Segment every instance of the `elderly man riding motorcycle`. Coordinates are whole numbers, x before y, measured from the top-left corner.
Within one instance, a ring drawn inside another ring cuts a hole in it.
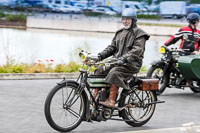
[[[95,74],[96,75],[107,75],[104,81],[110,84],[110,91],[109,98],[104,102],[99,102],[104,106],[112,108],[115,107],[116,98],[118,89],[120,87],[127,89],[126,80],[130,79],[133,75],[134,74],[138,73],[142,65],[142,61],[144,56],[145,46],[146,40],[148,40],[150,36],[136,25],[137,20],[137,16],[135,10],[131,8],[126,8],[122,13],[122,23],[124,27],[116,32],[111,44],[101,52],[97,55],[96,61],[100,61],[108,57],[113,56],[113,57],[118,59],[117,64],[116,62],[117,65],[112,68],[106,70],[101,66],[96,69]],[[94,92],[94,96],[95,98],[98,94],[99,89],[97,87]]]

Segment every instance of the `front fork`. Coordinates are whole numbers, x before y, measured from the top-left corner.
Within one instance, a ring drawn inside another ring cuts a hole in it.
[[[166,75],[169,76],[169,71],[168,67],[169,69],[169,64],[165,64],[163,68],[163,74],[161,80],[161,85],[163,82],[164,78]],[[167,82],[167,84],[168,84],[168,83]]]
[[[169,77],[169,80],[170,80],[170,75],[171,73],[176,74],[178,75],[176,76],[180,76],[180,72],[178,68],[175,66],[167,64],[165,64],[163,68],[163,75],[161,81],[162,84],[165,76]],[[171,81],[169,81],[167,81],[169,82]],[[168,84],[170,83],[166,83]]]

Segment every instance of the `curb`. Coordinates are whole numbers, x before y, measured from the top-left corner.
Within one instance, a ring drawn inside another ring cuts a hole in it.
[[[42,79],[60,79],[64,78],[69,79],[73,79],[78,78],[79,74],[80,73],[1,73],[0,76],[0,80],[27,80]],[[138,73],[137,76],[144,76],[147,74],[143,72],[140,73]]]
[[[18,29],[24,29],[25,31],[26,27],[27,26],[23,26],[13,25],[1,25],[0,23],[0,28],[5,28]]]
[[[26,80],[41,79],[61,79],[65,77],[66,78],[73,79],[78,77],[79,73],[16,73],[18,74],[14,73],[16,74],[8,73],[4,73],[0,74],[0,80]]]

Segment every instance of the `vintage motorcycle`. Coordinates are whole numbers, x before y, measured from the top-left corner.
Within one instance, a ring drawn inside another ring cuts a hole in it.
[[[77,81],[64,79],[53,88],[49,93],[46,99],[45,104],[44,111],[46,119],[50,126],[54,129],[60,132],[68,132],[76,128],[83,121],[91,122],[95,121],[99,122],[109,120],[114,120],[125,121],[129,125],[136,127],[141,126],[148,122],[151,118],[154,112],[157,103],[161,103],[164,101],[158,101],[155,91],[158,89],[158,79],[135,77],[128,81],[127,82],[128,89],[124,89],[120,88],[118,92],[117,97],[116,104],[114,108],[109,108],[99,104],[99,101],[104,101],[108,98],[109,94],[109,84],[105,83],[105,75],[95,75],[90,72],[90,68],[93,66],[102,65],[105,67],[110,67],[116,64],[112,59],[105,62],[95,62],[92,56],[88,52],[81,51],[79,55],[83,61],[86,67],[85,69],[81,68],[79,70],[80,74]],[[99,92],[96,98],[93,97],[93,89],[99,87]]]
[[[148,77],[158,78],[160,82],[159,83],[159,88],[156,92],[158,95],[163,93],[164,91],[167,87],[171,88],[173,87],[183,89],[186,87],[190,87],[191,90],[196,93],[200,91],[200,59],[197,55],[193,55],[186,49],[168,48],[164,46],[160,47],[160,51],[163,55],[161,58],[161,60],[153,62],[152,65],[148,71],[147,76]]]

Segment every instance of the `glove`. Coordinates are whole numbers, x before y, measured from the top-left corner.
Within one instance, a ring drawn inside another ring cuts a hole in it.
[[[126,58],[122,57],[119,58],[119,59],[115,64],[119,66],[121,66],[127,61]]]

